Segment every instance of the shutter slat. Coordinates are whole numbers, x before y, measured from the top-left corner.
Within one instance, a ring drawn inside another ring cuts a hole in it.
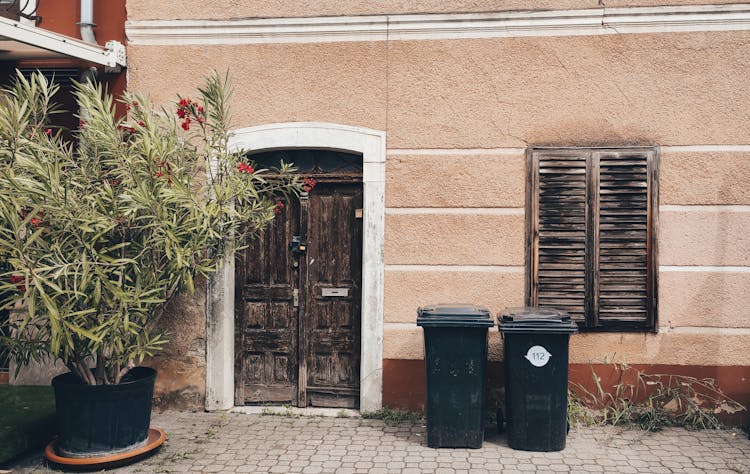
[[[586,155],[562,156],[551,154],[539,156],[538,167],[538,189],[536,197],[538,205],[537,275],[536,273],[537,305],[548,306],[566,311],[574,318],[580,321],[585,319],[585,294],[586,211],[587,187]]]
[[[605,152],[599,154],[599,182],[598,237],[600,250],[598,257],[598,326],[605,327],[629,324],[635,326],[645,326],[649,325],[647,284],[648,268],[647,242],[649,225],[648,218],[648,153],[630,153]]]

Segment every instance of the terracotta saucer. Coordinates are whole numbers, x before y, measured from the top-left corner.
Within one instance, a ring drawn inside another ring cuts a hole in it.
[[[157,428],[149,428],[146,445],[140,447],[130,451],[107,456],[94,457],[88,458],[78,458],[66,457],[56,454],[55,449],[58,439],[56,438],[48,444],[45,450],[45,457],[50,461],[57,464],[85,469],[100,468],[117,464],[121,465],[136,461],[138,458],[143,457],[158,448],[165,441],[166,435],[163,429]]]

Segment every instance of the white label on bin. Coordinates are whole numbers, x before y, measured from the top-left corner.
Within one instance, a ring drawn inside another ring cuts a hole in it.
[[[528,351],[525,357],[530,363],[536,367],[541,367],[546,365],[549,361],[551,355],[546,348],[536,345],[538,346],[532,346]]]

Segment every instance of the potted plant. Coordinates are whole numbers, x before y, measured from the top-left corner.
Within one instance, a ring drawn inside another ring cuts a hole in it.
[[[300,181],[288,164],[277,170],[256,170],[243,154],[229,150],[229,80],[217,74],[208,77],[196,100],[181,96],[172,110],[154,108],[145,97],[126,93],[122,99],[128,110],[127,118],[117,118],[113,98],[98,86],[88,83],[76,85],[75,94],[80,111],[80,128],[75,132],[77,147],[65,140],[63,133],[48,126],[50,116],[57,112],[53,102],[57,88],[38,73],[27,79],[18,73],[14,84],[0,93],[0,256],[10,268],[0,278],[2,308],[22,308],[6,324],[2,346],[20,365],[49,358],[63,362],[71,371],[54,379],[60,428],[59,452],[65,456],[87,457],[130,450],[146,442],[155,371],[134,366],[161,349],[168,339],[157,323],[166,303],[179,291],[194,291],[194,280],[211,274],[246,241],[245,237],[265,227],[283,207],[282,198],[301,189]]]

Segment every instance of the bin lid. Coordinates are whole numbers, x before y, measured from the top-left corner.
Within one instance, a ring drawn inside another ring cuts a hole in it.
[[[490,327],[494,326],[494,321],[489,310],[485,307],[468,304],[438,304],[418,308],[417,326],[442,327]]]
[[[578,331],[578,327],[574,320],[565,312],[554,308],[546,307],[516,307],[503,310],[498,322],[498,327],[501,332],[520,332],[529,333],[533,332],[546,333],[574,333]]]

